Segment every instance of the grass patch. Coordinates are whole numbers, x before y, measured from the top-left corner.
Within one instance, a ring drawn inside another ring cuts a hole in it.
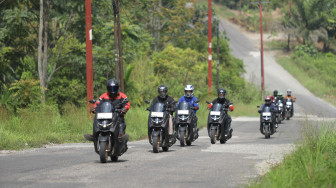
[[[284,158],[283,162],[275,167],[256,182],[255,182],[247,187],[336,187],[336,131],[334,125],[323,124],[319,126],[312,125],[307,121],[304,126],[302,141],[297,144],[296,150]]]
[[[304,56],[299,58],[295,58],[294,56],[290,58],[286,57],[278,58],[277,62],[284,68],[309,90],[316,95],[321,98],[329,102],[334,105],[336,105],[336,82],[335,78],[336,72],[336,66],[335,62],[336,56],[332,54],[319,54],[316,56]]]

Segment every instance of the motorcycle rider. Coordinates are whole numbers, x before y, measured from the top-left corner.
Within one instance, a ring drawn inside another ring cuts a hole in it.
[[[168,87],[165,85],[160,85],[158,88],[158,96],[154,98],[151,104],[151,106],[158,102],[165,103],[163,104],[167,105],[167,109],[170,114],[169,119],[169,128],[168,132],[169,136],[169,141],[172,142],[173,138],[173,120],[172,120],[175,109],[174,105],[172,104],[175,100],[172,97],[168,96]]]
[[[209,109],[211,108],[213,104],[218,103],[219,103],[225,106],[223,107],[228,107],[229,110],[232,111],[234,110],[234,108],[230,101],[227,99],[226,98],[226,90],[222,88],[221,88],[217,90],[217,92],[218,98],[214,99],[208,106],[208,110]],[[226,136],[229,140],[232,136],[233,128],[232,130],[231,125],[232,120],[231,116],[227,114],[225,118],[224,131],[225,129],[225,138]]]
[[[114,105],[120,104],[123,100],[127,100],[127,96],[123,93],[119,91],[119,85],[118,81],[114,79],[111,79],[107,81],[106,86],[107,92],[101,95],[98,100],[95,104],[90,110],[91,113],[95,113],[97,105],[99,104],[101,100],[106,99],[107,99],[111,100]],[[125,115],[130,108],[130,103],[128,102],[122,106],[121,107],[121,111],[120,122],[119,126],[120,126],[119,138],[122,138],[125,134],[126,124],[124,118]],[[85,134],[85,138],[90,141],[94,140],[93,136],[95,132],[96,122],[97,121],[94,121],[93,128],[93,135]]]
[[[270,96],[272,103],[276,103],[276,102],[278,95],[278,90],[274,90],[273,93],[274,94]]]
[[[295,102],[295,98],[291,95],[292,91],[289,89],[287,89],[287,94],[284,99],[285,99],[285,102],[289,97],[293,103],[292,104],[292,106],[291,117],[293,117],[294,111],[294,104],[293,104]]]
[[[265,99],[265,104],[262,105],[258,111],[258,113],[262,113],[263,112],[265,107],[268,106],[270,107],[272,114],[272,123],[271,121],[272,133],[276,132],[275,131],[276,125],[275,115],[275,111],[276,113],[277,111],[276,107],[272,101],[271,97],[267,96]],[[261,115],[260,118],[260,131],[263,135],[264,134],[263,132],[262,117]]]
[[[197,99],[193,94],[194,88],[192,85],[186,85],[184,89],[184,96],[181,97],[178,102],[176,106],[177,107],[182,102],[188,102],[191,107],[193,108],[193,113],[194,111],[195,117],[194,132],[198,135],[197,121],[198,119],[196,115],[196,112],[199,108],[199,104],[194,102],[198,100]]]
[[[280,100],[282,103],[283,104],[285,104],[284,98],[282,93],[280,92],[278,92],[276,103]],[[282,112],[282,117],[285,118],[285,107],[283,107],[282,110],[283,114]]]

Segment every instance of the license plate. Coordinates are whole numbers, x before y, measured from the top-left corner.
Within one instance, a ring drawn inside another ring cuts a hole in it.
[[[163,112],[151,112],[151,117],[161,117],[162,119],[163,115]]]
[[[211,110],[210,115],[214,115],[219,116],[221,112],[219,111],[212,111]]]
[[[189,111],[187,110],[178,110],[177,114],[178,112],[178,115],[188,115],[189,113]]]
[[[271,113],[269,112],[263,112],[262,115],[265,116],[271,116]]]
[[[112,119],[113,115],[112,113],[98,113],[97,115],[97,119]]]

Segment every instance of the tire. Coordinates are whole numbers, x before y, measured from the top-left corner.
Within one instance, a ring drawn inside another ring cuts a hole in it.
[[[181,131],[178,133],[180,133],[179,137],[180,135],[180,140],[179,138],[180,142],[181,147],[184,147],[186,143],[185,133],[187,133],[185,131]]]
[[[211,129],[210,132],[211,144],[215,144],[216,142],[217,133],[217,129]]]
[[[163,151],[168,151],[169,147],[168,146],[164,146],[163,148],[162,146]]]
[[[270,133],[271,135],[270,130],[270,126],[268,126],[268,129],[264,129],[264,131],[265,139],[271,138],[270,137]]]
[[[118,156],[111,156],[111,160],[114,162],[117,162],[118,160]]]
[[[191,141],[187,140],[186,143],[189,147],[191,145]]]
[[[225,144],[226,142],[226,140],[225,139],[221,139],[220,142],[221,144]]]
[[[106,162],[108,158],[108,153],[109,152],[105,151],[109,149],[107,148],[108,146],[107,142],[100,142],[99,147],[100,145],[99,150],[100,159],[101,163],[106,163]]]
[[[153,139],[153,152],[155,153],[159,153],[160,147],[160,136],[158,135],[159,136],[154,136]]]

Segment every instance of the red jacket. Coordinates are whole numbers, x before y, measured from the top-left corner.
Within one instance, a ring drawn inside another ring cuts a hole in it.
[[[127,98],[127,97],[124,93],[120,92],[118,93],[117,97],[111,98],[108,94],[107,92],[103,94],[99,97],[99,100],[95,103],[94,107],[96,108],[97,107],[97,103],[98,105],[102,99],[120,100],[121,101]],[[127,102],[125,106],[124,106],[127,111],[130,109],[130,104],[128,101],[128,104]]]

